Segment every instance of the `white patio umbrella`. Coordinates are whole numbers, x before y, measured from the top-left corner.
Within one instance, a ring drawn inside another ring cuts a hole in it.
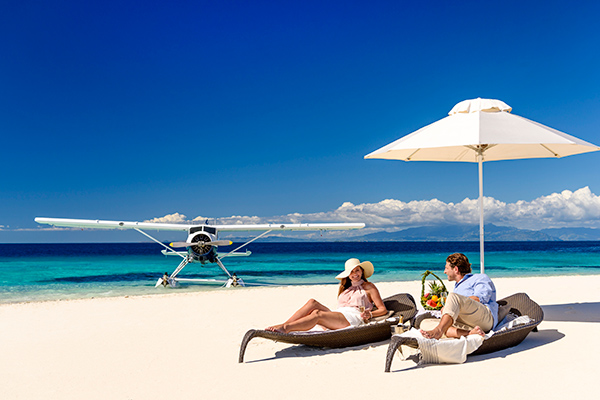
[[[478,98],[460,102],[449,112],[449,116],[422,128],[391,143],[365,156],[365,159],[385,159],[411,161],[428,161],[471,162],[478,163],[479,169],[480,250],[480,272],[484,273],[483,171],[483,162],[488,161],[532,158],[556,158],[600,150],[600,147],[538,123],[510,113],[512,108],[500,100]]]

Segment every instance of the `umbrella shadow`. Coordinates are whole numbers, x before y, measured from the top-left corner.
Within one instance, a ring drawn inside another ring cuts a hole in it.
[[[600,302],[589,302],[585,303],[573,303],[561,304],[545,305],[541,306],[544,312],[544,321],[576,322],[600,322]]]
[[[534,349],[555,342],[564,338],[565,334],[555,329],[546,329],[544,330],[538,330],[538,332],[533,332],[528,335],[525,340],[516,346],[486,354],[469,356],[467,362],[474,361],[472,362],[482,361],[495,358],[504,358],[507,356]]]
[[[285,358],[289,358],[321,356],[329,354],[338,354],[351,351],[364,350],[364,349],[377,347],[390,344],[388,339],[384,341],[376,342],[363,345],[340,348],[324,348],[305,345],[292,345],[284,349],[277,351],[273,357],[258,359],[245,362],[248,363],[253,363]]]

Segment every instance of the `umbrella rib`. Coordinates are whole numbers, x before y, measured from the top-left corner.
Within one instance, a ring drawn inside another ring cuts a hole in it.
[[[477,98],[460,102],[451,110],[448,116],[411,133],[365,156],[365,158],[377,158],[397,160],[477,162],[479,167],[480,250],[480,270],[484,272],[484,245],[483,165],[489,152],[489,160],[506,160],[532,158],[556,158],[593,151],[599,151],[600,147],[538,123],[510,113],[513,109],[501,100]],[[570,142],[573,146],[562,146]],[[550,148],[557,147],[556,153]],[[498,149],[488,151],[498,145]],[[403,156],[412,151],[408,157]],[[484,143],[490,140],[494,143]],[[544,150],[539,149],[539,144]]]
[[[558,157],[560,156],[545,145],[540,143],[540,145],[554,155],[554,157]]]
[[[417,149],[406,158],[407,161],[411,161],[411,158],[421,149],[419,148]]]
[[[497,144],[479,144],[477,145],[465,145],[464,147],[470,148],[471,149],[478,153],[483,155],[483,153],[493,147],[497,146]]]
[[[486,161],[482,158],[484,158],[484,153],[491,148],[497,146],[497,144],[481,144],[477,145],[465,145],[464,147],[468,148],[474,151],[479,155],[481,155],[482,159],[482,161]]]

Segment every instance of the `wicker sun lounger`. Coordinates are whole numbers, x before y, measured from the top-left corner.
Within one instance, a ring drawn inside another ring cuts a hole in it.
[[[325,331],[313,332],[287,333],[281,333],[263,330],[250,329],[245,335],[242,341],[240,349],[239,358],[241,364],[244,360],[244,355],[249,341],[254,338],[258,337],[286,343],[299,344],[318,347],[339,348],[356,346],[385,340],[391,338],[391,327],[398,323],[399,317],[402,316],[404,321],[409,321],[417,314],[417,308],[414,298],[409,294],[399,294],[384,299],[384,303],[387,309],[393,313],[384,320],[373,322],[359,327]]]
[[[527,294],[523,293],[519,293],[507,297],[498,301],[499,306],[507,306],[510,312],[517,315],[525,315],[530,317],[532,321],[526,324],[518,325],[512,328],[503,331],[497,332],[489,338],[485,340],[481,346],[474,352],[470,355],[476,355],[485,354],[516,346],[523,341],[528,334],[532,331],[537,331],[537,327],[543,320],[543,311],[539,305],[529,298]],[[389,372],[393,358],[399,346],[402,345],[418,348],[418,343],[416,339],[403,337],[394,335],[390,343],[386,358],[385,372]],[[416,318],[414,325],[417,329],[423,320],[432,316],[426,313]]]

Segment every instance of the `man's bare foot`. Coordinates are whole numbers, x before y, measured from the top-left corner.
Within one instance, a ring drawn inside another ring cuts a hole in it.
[[[271,326],[266,328],[265,330],[274,332],[285,333],[285,332],[283,328],[283,324],[279,324],[277,325]]]
[[[420,332],[425,338],[432,339],[439,339],[443,336],[443,332],[437,327],[432,330],[428,331],[420,330]]]
[[[469,331],[469,335],[477,334],[481,336],[485,336],[485,332],[478,326],[476,326],[476,327]]]

